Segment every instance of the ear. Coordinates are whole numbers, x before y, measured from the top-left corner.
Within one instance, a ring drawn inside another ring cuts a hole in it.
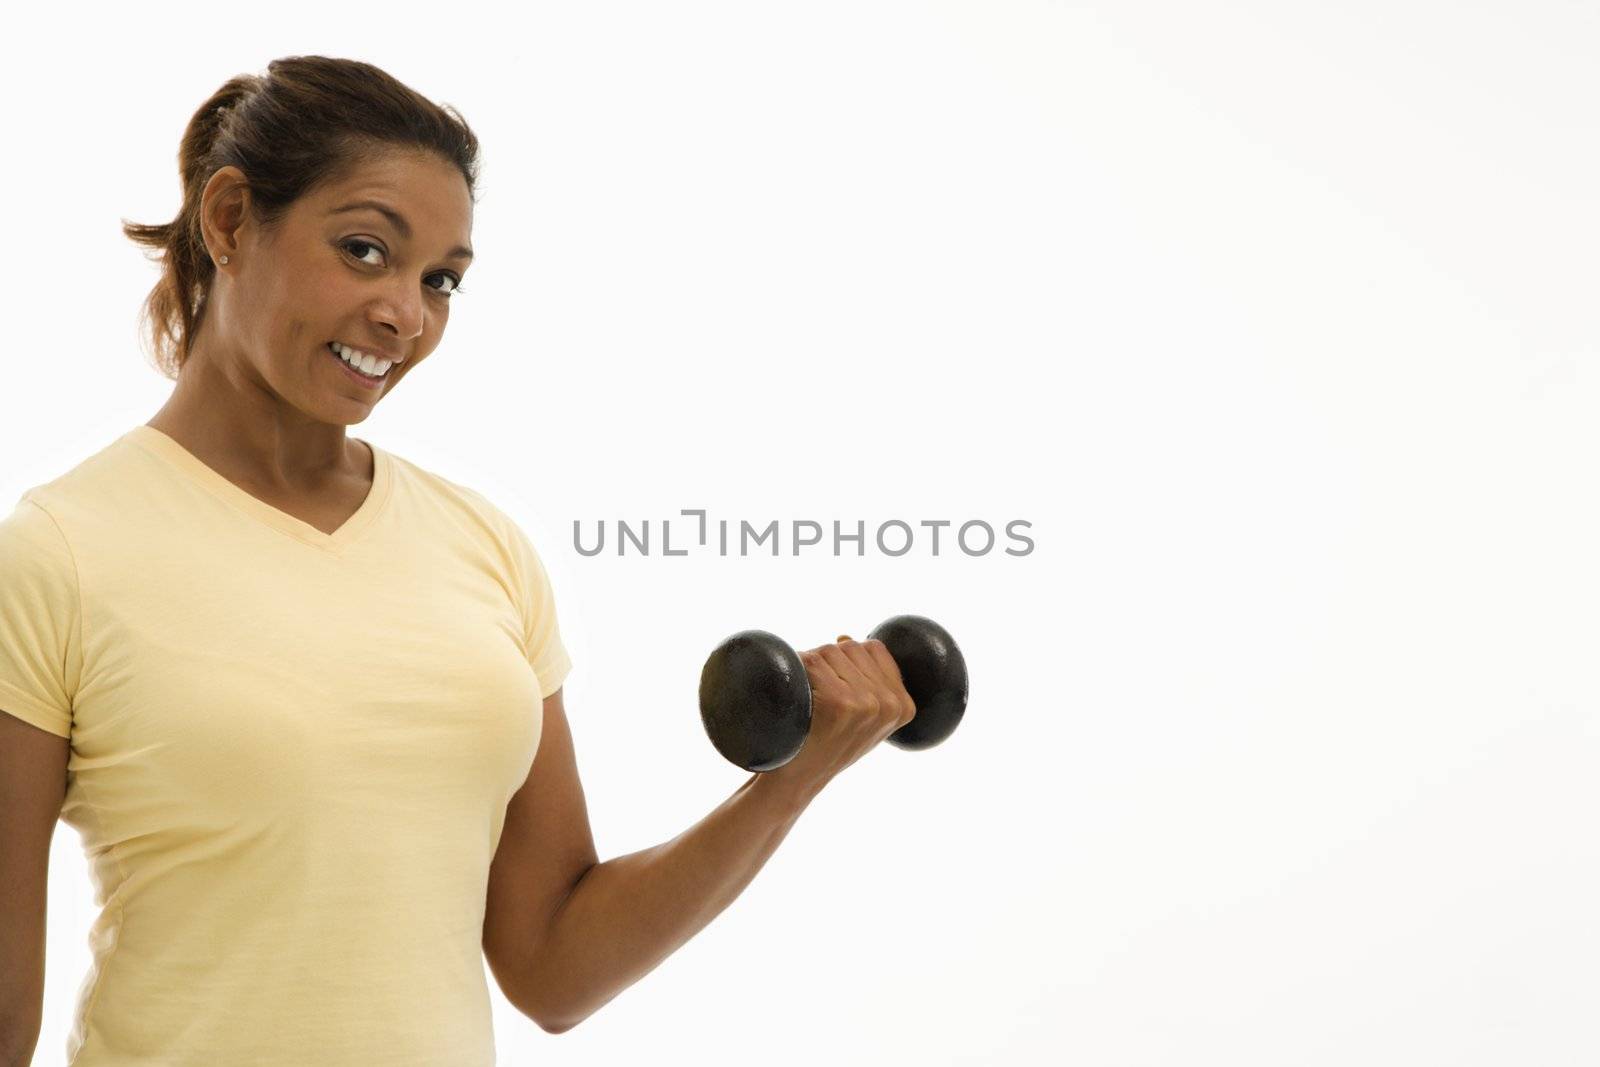
[[[211,176],[202,192],[200,214],[202,233],[206,248],[214,263],[223,256],[228,256],[230,261],[237,262],[239,249],[243,241],[243,231],[249,223],[250,187],[241,169],[231,165],[221,168]]]

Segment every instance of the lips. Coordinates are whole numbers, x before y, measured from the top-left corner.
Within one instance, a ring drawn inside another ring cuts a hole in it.
[[[327,346],[345,349],[352,351],[363,357],[370,356],[377,360],[387,361],[392,364],[398,364],[404,362],[405,357],[397,352],[392,352],[382,345],[355,345],[336,339],[329,342]]]
[[[359,372],[365,374],[358,365],[347,360],[332,346],[336,343],[331,341],[326,347],[329,352],[346,365]],[[390,369],[397,364],[391,362],[389,368],[385,370],[383,374],[379,376],[375,376],[369,375],[369,377],[376,377],[380,380],[386,377]]]
[[[386,384],[388,379],[388,373],[392,373],[392,369],[381,377],[370,376],[352,366],[329,347],[324,347],[330,356],[340,364],[340,371],[365,387],[376,389]]]

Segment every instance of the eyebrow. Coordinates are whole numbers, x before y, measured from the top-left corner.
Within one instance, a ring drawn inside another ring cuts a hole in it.
[[[356,210],[367,209],[375,210],[381,213],[405,239],[410,240],[413,234],[410,226],[404,217],[392,208],[378,201],[369,199],[350,203],[334,209],[328,213],[332,215]],[[457,246],[448,253],[446,258],[472,259],[475,253],[467,246]]]

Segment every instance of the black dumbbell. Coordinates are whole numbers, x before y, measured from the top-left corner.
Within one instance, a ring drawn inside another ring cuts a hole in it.
[[[755,629],[736,632],[716,647],[702,669],[699,692],[702,722],[716,750],[734,764],[748,771],[763,772],[781,767],[800,751],[809,733],[812,712],[810,681],[796,650],[774,634]],[[916,707],[915,718],[886,738],[891,744],[906,750],[923,750],[944,741],[962,720],[968,697],[967,672],[963,656],[950,634],[936,622],[919,615],[898,615],[883,622],[868,635],[883,642],[900,671],[904,685]]]

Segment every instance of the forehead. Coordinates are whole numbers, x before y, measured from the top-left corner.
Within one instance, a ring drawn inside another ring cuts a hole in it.
[[[407,153],[393,152],[356,165],[326,181],[304,198],[304,207],[317,217],[383,217],[375,208],[364,208],[359,212],[338,210],[356,202],[371,201],[387,206],[406,218],[421,240],[431,233],[443,240],[465,239],[471,229],[472,205],[465,178],[454,165],[430,153]]]

